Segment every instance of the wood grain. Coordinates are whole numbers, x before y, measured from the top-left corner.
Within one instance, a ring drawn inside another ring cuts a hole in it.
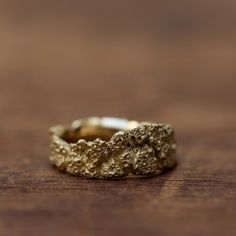
[[[53,1],[8,1],[0,1],[0,118],[0,235],[6,236],[97,235],[198,235],[236,235],[236,114],[235,105],[236,69],[235,64],[236,60],[235,1],[131,1]],[[125,117],[132,119],[171,123],[176,128],[179,146],[178,153],[179,164],[174,171],[152,178],[111,181],[92,180],[72,177],[59,172],[50,166],[48,160],[48,127],[55,124],[67,123],[77,118],[93,115]]]

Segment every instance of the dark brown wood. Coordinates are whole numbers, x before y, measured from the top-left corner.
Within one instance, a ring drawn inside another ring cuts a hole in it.
[[[0,135],[0,235],[4,236],[99,235],[216,235],[236,235],[236,94],[236,62],[235,1],[118,1],[26,1],[6,0],[0,2]],[[92,180],[72,177],[62,173],[51,167],[48,161],[48,127],[55,124],[68,123],[74,119],[92,115],[126,117],[132,119],[171,123],[176,128],[179,146],[178,154],[179,164],[174,171],[152,178],[111,181]]]

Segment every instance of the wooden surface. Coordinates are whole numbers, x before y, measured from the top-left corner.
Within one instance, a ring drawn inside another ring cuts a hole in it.
[[[0,236],[20,236],[109,235],[216,235],[236,235],[236,111],[235,106],[236,94],[236,62],[235,1],[183,1],[62,1],[26,1],[6,0],[0,2],[0,166]],[[179,164],[175,170],[164,175],[145,179],[127,179],[120,181],[105,181],[91,180],[73,177],[60,173],[50,166],[48,160],[48,127],[55,124],[68,123],[74,119],[93,115],[125,117],[132,119],[171,123],[176,128],[179,146],[178,153]]]

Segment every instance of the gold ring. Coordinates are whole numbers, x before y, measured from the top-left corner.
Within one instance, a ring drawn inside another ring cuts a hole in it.
[[[158,124],[150,122],[144,122],[130,121],[123,119],[104,117],[102,118],[93,117],[89,118],[76,120],[72,124],[63,126],[60,125],[50,128],[50,161],[58,168],[66,173],[78,176],[84,176],[92,178],[108,178],[123,177],[131,174],[136,175],[142,175],[147,176],[162,172],[175,166],[176,162],[176,145],[173,128],[169,125],[165,124]]]

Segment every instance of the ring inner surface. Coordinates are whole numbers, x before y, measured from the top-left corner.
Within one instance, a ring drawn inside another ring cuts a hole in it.
[[[87,141],[92,141],[96,139],[97,138],[99,138],[105,141],[109,141],[113,135],[115,133],[119,131],[119,130],[95,126],[83,126],[75,130],[66,130],[63,135],[62,138],[64,140],[69,143],[76,143],[79,139],[83,139]]]
[[[83,139],[87,141],[92,141],[98,138],[99,138],[104,141],[109,141],[114,134],[119,131],[123,131],[137,126],[139,124],[137,123],[130,122],[127,120],[112,118],[90,118],[92,119],[81,120],[70,128],[66,130],[63,134],[61,138],[65,141],[69,143],[76,143],[78,140]]]

